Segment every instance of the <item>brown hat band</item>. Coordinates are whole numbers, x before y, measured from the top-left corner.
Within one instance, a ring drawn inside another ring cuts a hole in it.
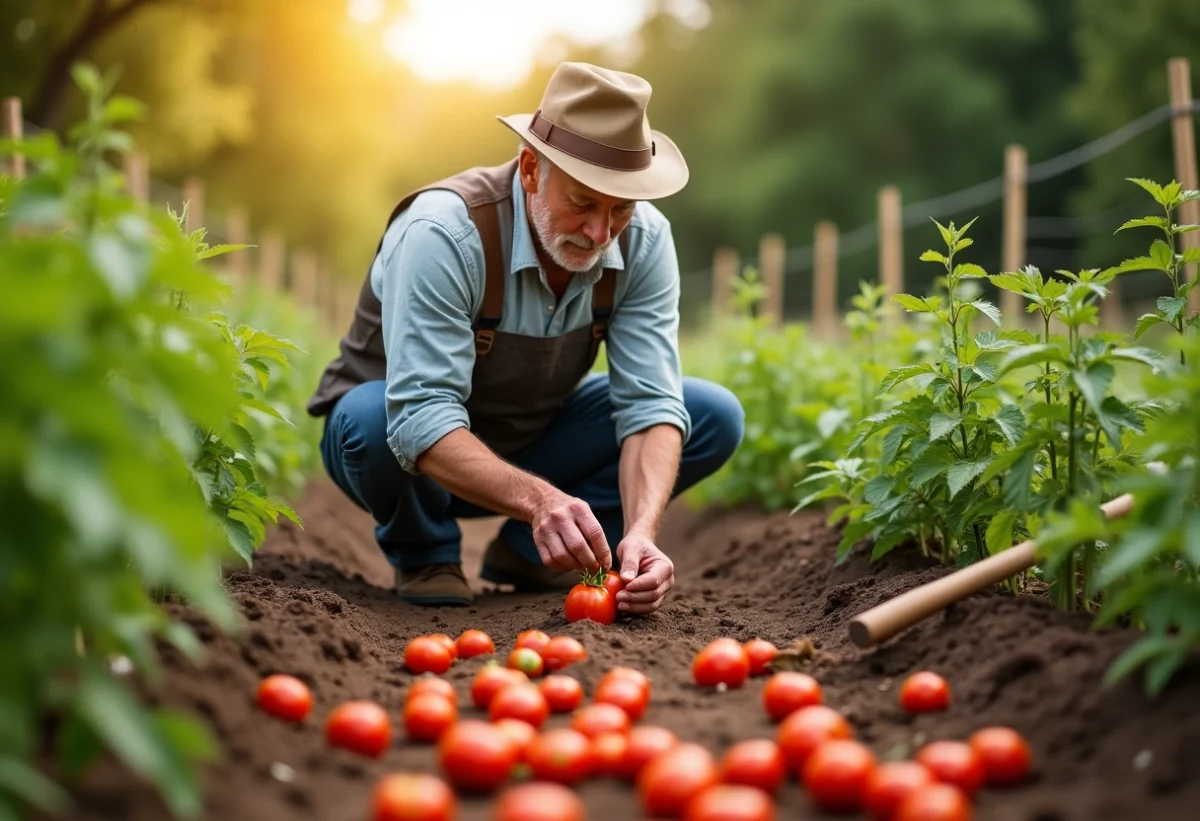
[[[595,165],[615,170],[634,171],[649,167],[655,151],[654,144],[645,149],[621,149],[602,144],[555,125],[548,120],[540,116],[540,108],[533,116],[529,127],[530,131],[551,146],[576,158]]]

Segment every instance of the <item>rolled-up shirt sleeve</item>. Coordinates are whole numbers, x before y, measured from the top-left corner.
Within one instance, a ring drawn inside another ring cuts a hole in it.
[[[618,443],[623,443],[628,436],[657,424],[669,424],[679,428],[686,443],[691,431],[691,421],[683,400],[681,363],[678,344],[680,281],[677,256],[669,224],[663,222],[654,235],[647,236],[647,243],[634,260],[626,260],[626,268],[631,272],[625,294],[613,312],[607,342],[611,399]]]
[[[472,327],[473,285],[476,279],[472,262],[446,225],[430,219],[416,218],[404,225],[398,241],[384,266],[380,290],[383,338],[387,362],[386,404],[388,443],[403,469],[416,475],[416,458],[451,431],[471,425],[464,404],[469,394],[474,355],[474,338]]]

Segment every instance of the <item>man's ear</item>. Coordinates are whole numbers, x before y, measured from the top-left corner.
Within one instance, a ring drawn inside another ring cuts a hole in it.
[[[535,152],[528,147],[522,147],[518,164],[519,177],[523,190],[530,195],[538,193],[539,171],[538,165],[539,161]]]

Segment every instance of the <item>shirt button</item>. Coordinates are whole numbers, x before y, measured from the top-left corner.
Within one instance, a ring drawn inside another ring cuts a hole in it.
[[[552,312],[554,311],[554,307],[551,303],[547,305],[547,310],[548,312]]]

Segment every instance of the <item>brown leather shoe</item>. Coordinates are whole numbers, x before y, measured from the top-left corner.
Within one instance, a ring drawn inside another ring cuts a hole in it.
[[[464,606],[473,603],[473,593],[464,576],[461,565],[457,563],[441,563],[421,567],[405,571],[397,569],[395,588],[399,598],[407,602],[424,606],[442,605],[455,606]]]
[[[554,571],[539,563],[531,563],[498,536],[488,546],[482,559],[481,579],[497,584],[512,585],[517,592],[552,592],[568,590],[580,581],[581,575],[578,571]]]

